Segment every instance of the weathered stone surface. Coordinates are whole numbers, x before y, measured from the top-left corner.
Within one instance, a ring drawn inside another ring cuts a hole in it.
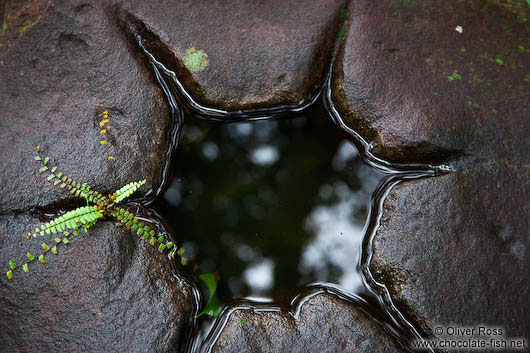
[[[49,252],[44,265],[36,259],[30,265],[30,271],[27,275],[17,268],[13,280],[8,281],[4,274],[0,280],[0,351],[6,352],[175,352],[181,330],[187,322],[191,309],[191,293],[189,288],[173,276],[165,258],[151,245],[109,222],[101,222],[78,237],[72,237],[69,245],[60,247],[56,256]],[[37,219],[25,216],[0,216],[0,262],[5,267],[10,259],[20,264],[25,261],[26,250],[39,255],[43,238],[27,240],[20,235],[39,223]],[[54,241],[45,235],[44,240],[50,245]]]
[[[361,312],[356,310],[353,306],[330,295],[316,295],[303,304],[299,318],[295,319],[286,313],[278,312],[263,312],[246,309],[237,310],[232,313],[216,344],[211,352],[294,352],[397,352],[401,351],[385,333]]]
[[[104,193],[110,192],[133,180],[148,179],[141,192],[159,185],[167,147],[166,134],[171,122],[168,109],[162,93],[156,85],[149,67],[119,26],[113,5],[103,2],[61,1],[57,2],[37,1],[29,5],[10,2],[6,7],[7,29],[0,38],[0,116],[0,154],[2,170],[0,188],[0,259],[4,273],[9,261],[24,262],[26,250],[38,255],[42,239],[26,239],[21,236],[41,223],[29,215],[34,207],[56,205],[64,207],[71,201],[71,196],[46,182],[46,178],[37,174],[40,164],[33,160],[35,145],[40,145],[43,156],[50,156],[52,167],[56,162],[65,174]],[[49,253],[45,266],[36,260],[30,264],[30,274],[24,274],[18,268],[11,282],[2,274],[0,286],[0,352],[112,351],[161,352],[176,351],[181,332],[189,319],[192,299],[190,289],[174,277],[165,258],[149,245],[108,222],[102,221],[54,255]],[[98,115],[103,109],[103,105],[111,113],[108,134],[101,134]],[[106,138],[108,145],[99,144]]]
[[[0,102],[0,144],[2,173],[0,179],[0,206],[2,210],[24,210],[37,206],[44,206],[65,199],[65,194],[48,186],[36,173],[39,167],[32,159],[35,145],[41,145],[44,155],[49,155],[65,173],[80,182],[86,182],[99,191],[110,192],[130,181],[147,178],[149,186],[158,185],[166,147],[166,134],[170,121],[167,107],[161,92],[154,83],[153,76],[141,55],[129,43],[109,5],[99,2],[90,4],[80,1],[30,2],[39,9],[38,15],[29,8],[8,9],[7,33],[0,37],[0,44],[10,49],[0,51]],[[107,146],[99,145],[104,136],[100,133],[98,108],[100,104],[108,108],[111,115]],[[20,34],[19,16],[33,23]],[[108,155],[113,156],[115,161],[107,160]]]
[[[530,207],[527,200],[530,191],[529,184],[530,174],[520,175],[504,163],[493,163],[470,170],[465,170],[441,177],[425,179],[401,184],[394,189],[385,201],[385,211],[374,242],[375,258],[371,268],[389,288],[395,299],[429,332],[436,326],[458,325],[475,327],[479,324],[504,328],[507,337],[530,336],[530,306],[528,306],[530,269],[529,251],[530,247],[529,222]]]
[[[390,289],[400,308],[405,311],[429,333],[438,325],[476,326],[482,324],[504,328],[507,336],[530,336],[528,296],[530,292],[529,252],[530,242],[527,197],[530,193],[529,126],[530,102],[530,7],[523,1],[360,1],[355,3],[350,31],[334,74],[334,100],[347,122],[373,143],[375,155],[393,160],[429,162],[454,159],[455,173],[441,177],[403,183],[393,190],[385,202],[384,215],[375,239],[372,269]]]
[[[309,100],[316,92],[317,86],[321,84],[330,62],[337,32],[344,21],[340,17],[340,10],[346,6],[347,0],[329,2],[325,0],[306,2],[281,0],[262,2],[252,2],[236,0],[224,1],[180,1],[167,0],[155,3],[148,1],[122,2],[123,9],[135,17],[154,35],[148,45],[165,64],[178,72],[181,79],[194,98],[205,104],[227,109],[237,109],[274,106],[280,104],[296,105],[305,100]],[[196,59],[204,58],[201,65],[189,65],[194,55]],[[188,67],[183,64],[188,60]]]
[[[510,151],[497,149],[499,144],[505,144],[508,149],[514,149],[511,142],[528,139],[530,107],[530,6],[523,1],[379,1],[361,0],[355,2],[349,33],[334,71],[334,100],[348,123],[374,144],[373,152],[381,157],[398,161],[422,161],[426,162],[450,159],[458,155],[478,154],[488,158],[501,158]]]

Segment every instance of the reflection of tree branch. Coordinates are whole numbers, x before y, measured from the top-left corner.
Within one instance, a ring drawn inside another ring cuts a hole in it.
[[[2,24],[2,28],[0,31],[0,37],[6,36],[6,50],[2,53],[0,53],[0,60],[4,57],[15,47],[17,43],[28,30],[39,22],[44,14],[50,6],[51,0],[48,0],[42,8],[41,7],[38,0],[34,0],[29,4],[22,4],[22,8],[18,9],[15,7],[20,3],[16,1],[14,5],[10,0],[6,0],[4,8],[4,14]],[[10,45],[9,40],[9,33],[7,32],[8,24],[8,20],[10,21],[23,17],[34,17],[34,21],[26,20],[20,26],[12,25],[11,27],[18,29],[12,31],[15,36],[15,40]]]

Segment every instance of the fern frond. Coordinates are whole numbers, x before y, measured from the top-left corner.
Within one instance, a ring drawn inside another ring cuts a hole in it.
[[[30,236],[36,237],[38,235],[44,236],[44,234],[54,234],[66,231],[68,229],[75,231],[80,227],[88,228],[95,223],[95,221],[103,216],[103,211],[96,206],[84,206],[68,212],[65,214],[56,218],[51,221],[36,228],[35,232],[25,235],[26,239]]]
[[[156,246],[159,252],[163,252],[167,249],[169,250],[173,249],[175,245],[172,241],[168,241],[164,236],[158,236],[155,230],[148,225],[136,218],[134,214],[122,208],[116,207],[111,211],[110,215],[114,217],[121,223],[129,230],[146,239],[150,239],[151,245]]]
[[[142,179],[144,180],[129,183],[124,186],[115,192],[111,197],[111,201],[115,203],[118,203],[125,199],[131,195],[139,188],[146,183],[146,179]]]
[[[49,172],[47,180],[57,186],[61,189],[66,189],[70,194],[87,200],[90,202],[101,206],[105,204],[105,196],[98,192],[90,189],[90,187],[85,184],[81,184],[64,174],[63,172],[59,171],[57,166],[51,167],[49,165],[49,157],[42,158],[40,154],[40,148],[36,148],[36,155],[33,160],[40,161],[43,166],[39,169],[39,173]]]
[[[51,246],[43,242],[42,247],[43,251],[37,256],[28,251],[26,256],[28,260],[18,265],[14,261],[10,260],[9,265],[10,269],[1,273],[1,275],[7,275],[8,280],[12,280],[14,272],[18,269],[20,269],[25,273],[29,273],[29,264],[37,258],[42,264],[46,264],[46,255],[50,252],[55,255],[58,255],[58,251],[57,247],[62,245],[66,245],[71,242],[67,239],[73,232],[65,231],[64,230],[62,238],[58,237],[55,238],[55,245]],[[77,234],[74,230],[73,234]]]

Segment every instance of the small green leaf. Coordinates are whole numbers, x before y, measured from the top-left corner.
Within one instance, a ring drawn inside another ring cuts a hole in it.
[[[35,256],[29,252],[27,252],[27,256],[29,260],[29,261],[33,261],[35,258]]]
[[[49,251],[50,248],[49,247],[44,241],[42,244],[42,247],[45,252]]]
[[[57,255],[58,251],[57,250],[57,246],[53,246],[51,249],[52,253],[55,255]]]
[[[23,271],[26,273],[30,272],[29,271],[29,268],[28,263],[24,263],[22,266]]]
[[[39,161],[43,159],[39,156],[35,156],[34,159],[34,160]]]
[[[59,167],[55,166],[51,169],[51,173],[55,173],[58,168]]]
[[[39,173],[42,173],[48,170],[48,167],[46,166],[44,166],[39,169]]]
[[[45,263],[45,259],[43,254],[42,253],[39,257],[39,261],[44,264]]]
[[[11,269],[15,269],[16,267],[16,263],[10,260],[9,263],[9,265]]]
[[[64,237],[66,238],[63,238],[62,242],[66,245],[70,243],[71,242],[67,239],[69,238]]]
[[[219,274],[217,271],[212,273],[206,273],[199,275],[199,279],[200,279],[207,285],[209,293],[208,300],[206,305],[202,312],[195,317],[199,317],[205,314],[210,315],[208,316],[214,317],[218,316],[221,310],[221,305],[217,299],[214,295],[216,291],[218,280],[219,282]]]
[[[49,157],[45,157],[43,161],[43,164],[46,165],[47,165],[48,161],[49,161]]]
[[[166,245],[162,243],[162,244],[159,245],[158,250],[159,252],[163,252],[166,248]]]
[[[167,242],[166,245],[168,249],[171,249],[174,245],[174,243],[170,241],[171,242]]]
[[[180,248],[177,252],[178,255],[181,256],[184,254],[185,250],[184,248]]]
[[[6,273],[8,280],[12,280],[13,276],[13,274],[12,270],[7,271]]]
[[[56,243],[61,243],[61,239],[57,237],[55,237],[54,240]]]
[[[159,236],[161,237],[158,237],[157,241],[161,243],[164,242],[165,239],[164,236]]]
[[[40,150],[40,146],[37,145],[35,148],[35,149],[38,154]]]
[[[150,244],[152,245],[156,245],[156,238],[152,237],[150,240]]]
[[[207,285],[209,292],[209,297],[211,298],[214,294],[216,292],[217,284],[219,280],[219,275],[218,271],[214,272],[206,273],[199,275],[199,279],[200,279]]]

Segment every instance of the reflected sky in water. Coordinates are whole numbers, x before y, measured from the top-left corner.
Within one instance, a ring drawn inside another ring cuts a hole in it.
[[[228,301],[234,298],[255,297],[280,299],[294,296],[301,286],[317,281],[327,281],[336,283],[353,292],[361,284],[356,266],[359,261],[363,231],[369,210],[371,195],[383,176],[363,163],[354,145],[330,122],[321,117],[287,119],[223,124],[192,120],[185,125],[178,151],[173,164],[173,178],[164,196],[164,205],[160,208],[179,240],[183,241],[187,253],[196,253],[203,272],[219,269],[221,278],[217,292],[222,300]]]

